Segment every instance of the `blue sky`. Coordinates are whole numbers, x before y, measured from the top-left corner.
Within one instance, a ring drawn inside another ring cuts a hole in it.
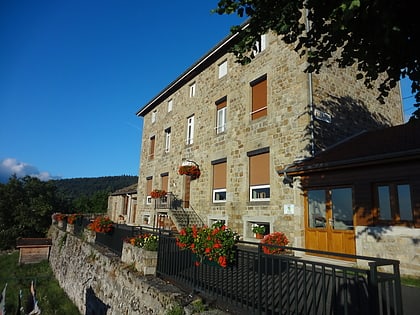
[[[142,121],[135,113],[173,80],[229,34],[230,26],[242,22],[236,17],[211,14],[210,9],[217,7],[217,0],[198,1],[186,0],[182,1],[98,0],[74,0],[70,1],[52,0],[7,0],[0,3],[0,182],[15,172],[18,176],[35,175],[44,179],[57,178],[95,177],[121,175],[138,175]],[[413,103],[410,89],[403,88],[406,103]],[[408,116],[413,109],[406,107],[405,111]]]

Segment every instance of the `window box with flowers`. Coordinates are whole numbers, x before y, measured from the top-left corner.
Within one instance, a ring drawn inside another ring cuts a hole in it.
[[[179,175],[185,175],[190,176],[191,180],[194,180],[199,178],[201,174],[201,172],[198,165],[183,165],[179,167],[178,172]]]
[[[218,266],[225,268],[235,262],[236,252],[236,244],[239,240],[239,235],[222,223],[218,222],[209,227],[205,226],[201,228],[195,226],[182,229],[179,236],[177,238],[177,245],[182,249],[188,249],[194,254],[197,259],[194,264],[198,266],[203,263],[217,263]]]
[[[288,264],[287,261],[280,257],[277,256],[282,255],[289,255],[291,254],[287,248],[285,248],[289,243],[287,236],[282,232],[274,232],[265,236],[260,242],[262,244],[262,250],[265,255],[259,260],[260,264],[260,271],[264,273],[273,273],[277,274],[287,269]]]
[[[156,199],[160,199],[166,196],[167,192],[164,190],[154,189],[150,194],[151,198]]]
[[[98,216],[88,225],[88,229],[97,233],[112,233],[114,226],[113,227],[114,222],[107,216]]]
[[[127,238],[123,244],[123,247],[121,259],[123,263],[129,264],[133,264],[137,271],[141,272],[145,275],[151,274],[155,274],[157,265],[157,252],[159,240],[157,235],[150,234],[144,233],[131,238]]]

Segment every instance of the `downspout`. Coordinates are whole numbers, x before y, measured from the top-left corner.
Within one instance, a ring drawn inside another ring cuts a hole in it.
[[[313,157],[315,153],[314,132],[314,117],[313,96],[313,88],[312,73],[308,72],[308,100],[309,104],[310,126],[310,153],[311,157]],[[308,17],[308,9],[305,9],[306,14],[305,18],[306,32],[308,33],[310,30],[310,23]]]

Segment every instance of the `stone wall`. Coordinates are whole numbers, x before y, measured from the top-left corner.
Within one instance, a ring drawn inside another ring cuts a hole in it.
[[[51,267],[60,285],[75,304],[82,314],[105,314],[109,315],[136,314],[164,314],[176,304],[184,305],[188,297],[177,288],[153,276],[145,276],[141,273],[136,271],[131,264],[123,264],[119,257],[95,245],[91,233],[80,238],[70,233],[62,231],[53,225],[50,230],[52,241],[50,260]]]
[[[355,231],[356,237],[356,255],[378,257],[386,259],[394,259],[400,261],[400,271],[401,275],[416,277],[420,277],[420,248],[419,244],[420,240],[420,233],[419,229],[404,227],[393,226],[385,227],[375,227],[357,226]],[[358,264],[363,267],[367,267],[362,265],[363,261],[358,261]]]

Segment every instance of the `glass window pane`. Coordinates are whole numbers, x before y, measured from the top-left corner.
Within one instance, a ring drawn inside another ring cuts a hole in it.
[[[411,204],[411,201],[410,186],[406,184],[404,185],[397,185],[398,198],[399,212],[401,221],[402,220],[412,220],[413,216]]]
[[[332,228],[337,229],[346,230],[353,229],[353,211],[352,192],[352,188],[341,188],[339,189],[333,189],[331,192],[331,198],[333,213],[333,221]]]
[[[379,218],[383,220],[391,220],[391,212],[390,195],[390,191],[388,186],[378,186],[378,190],[379,208]]]
[[[325,190],[309,190],[308,193],[308,218],[309,222],[308,223],[309,227],[314,228],[325,228],[326,224],[326,213]]]

